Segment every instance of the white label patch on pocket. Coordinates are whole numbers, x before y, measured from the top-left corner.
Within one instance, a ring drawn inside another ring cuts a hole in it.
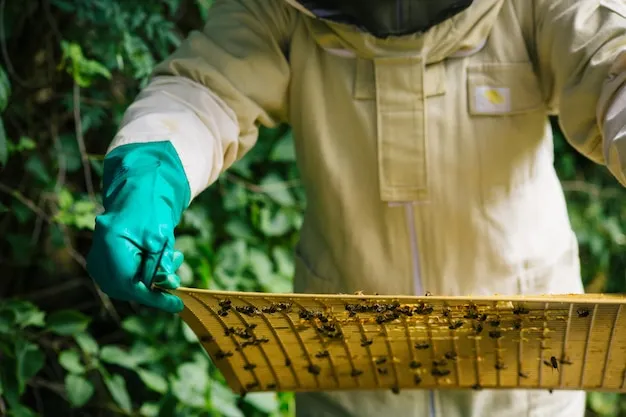
[[[499,88],[484,86],[476,86],[473,93],[474,97],[475,111],[479,113],[488,113],[492,114],[497,113],[507,113],[511,111],[511,97],[510,88],[503,87]]]

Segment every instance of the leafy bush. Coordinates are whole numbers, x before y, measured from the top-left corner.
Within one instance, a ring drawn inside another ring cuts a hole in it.
[[[293,397],[290,393],[249,395],[243,400],[231,393],[189,329],[177,316],[147,310],[132,304],[114,302],[100,292],[86,276],[84,256],[101,202],[98,195],[103,154],[125,110],[147,79],[154,64],[166,56],[190,29],[199,27],[209,11],[210,0],[32,0],[24,2],[0,0],[0,164],[2,171],[0,182],[0,257],[2,264],[0,295],[0,415],[23,417],[38,415],[87,415],[198,416],[293,416]],[[181,271],[183,285],[226,290],[290,291],[294,268],[291,253],[297,239],[306,200],[299,183],[290,129],[262,130],[258,145],[191,205],[177,231],[177,246],[187,257]],[[624,291],[624,206],[621,188],[606,172],[573,152],[558,136],[555,159],[568,196],[570,213],[581,243],[585,282],[590,291]],[[626,416],[624,401],[617,395],[593,394],[589,401],[590,414],[605,417]]]

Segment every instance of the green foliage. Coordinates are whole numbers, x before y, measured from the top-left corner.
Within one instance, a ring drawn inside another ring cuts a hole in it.
[[[101,202],[98,196],[103,154],[131,100],[145,84],[155,63],[170,53],[188,31],[199,27],[209,12],[210,0],[57,0],[20,2],[0,0],[4,20],[0,77],[0,223],[2,272],[8,279],[0,280],[0,389],[0,414],[18,417],[44,415],[88,415],[273,417],[293,415],[293,396],[289,393],[247,395],[244,400],[230,391],[193,333],[178,317],[110,300],[96,289],[84,271],[84,256]],[[183,285],[214,289],[290,292],[294,266],[292,257],[306,200],[298,181],[292,137],[287,126],[261,131],[258,144],[191,205],[177,231],[176,245],[186,256],[180,272]],[[591,291],[625,291],[624,209],[622,190],[605,171],[576,154],[557,136],[556,164],[567,193],[570,215],[580,240],[585,282]],[[626,416],[624,398],[596,392],[589,396],[589,414],[602,417]]]

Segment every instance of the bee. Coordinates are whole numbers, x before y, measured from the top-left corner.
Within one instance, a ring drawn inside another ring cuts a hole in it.
[[[232,306],[232,301],[227,299],[222,301],[221,301],[218,303],[221,308],[227,310],[231,308]]]
[[[259,384],[257,382],[254,382],[246,384],[246,389],[249,390],[253,389],[257,387],[258,387]]]
[[[428,290],[425,294],[425,296],[432,296],[432,293],[429,291]]]
[[[544,360],[543,362],[545,365],[558,370],[558,362],[556,358],[557,357],[552,356],[548,362],[548,360]]]
[[[489,332],[489,337],[493,339],[498,339],[502,337],[501,331],[499,330],[494,330]]]
[[[447,306],[443,308],[442,313],[443,317],[449,317],[450,313],[451,313],[451,309]]]
[[[478,323],[473,326],[473,330],[474,329],[476,335],[480,334],[483,330],[483,325],[480,323]]]
[[[216,354],[215,356],[217,360],[221,360],[224,359],[228,357],[232,357],[234,353],[230,352],[226,352],[221,350],[219,350]]]
[[[250,371],[256,368],[258,366],[255,364],[249,363],[245,365],[244,365],[243,369],[246,370]]]
[[[435,377],[441,377],[449,375],[451,373],[450,370],[437,368],[433,368],[431,371],[431,375],[432,375]]]
[[[362,373],[363,375],[363,371],[355,369],[354,368],[351,372],[351,376],[353,377],[357,377],[361,375]]]
[[[496,320],[492,320],[491,319],[490,324],[492,327],[496,327],[500,326],[501,323],[499,319],[494,319]]]
[[[415,348],[418,350],[424,350],[429,348],[430,346],[430,344],[426,342],[419,342],[415,344]]]
[[[449,325],[449,329],[451,330],[455,330],[458,329],[464,325],[463,321],[459,320],[457,320]]]
[[[503,370],[507,369],[507,367],[503,362],[499,361],[497,363],[496,361],[495,368],[497,370]]]
[[[487,318],[487,314],[484,313],[482,314],[478,317],[478,321],[484,321],[482,322],[486,321]]]
[[[369,346],[374,342],[372,341],[374,340],[370,339],[363,338],[361,342],[361,346],[364,347]]]
[[[445,359],[442,359],[438,360],[434,360],[433,362],[433,366],[435,367],[442,366],[446,366],[447,364],[447,360]]]
[[[314,318],[314,314],[311,312],[305,309],[301,309],[299,313],[299,318],[306,320],[310,320]]]
[[[530,313],[530,310],[525,307],[521,305],[517,305],[513,310],[513,314],[517,315],[528,314]]]
[[[518,330],[522,328],[522,321],[523,320],[519,319],[515,321],[514,321],[513,325],[514,329]]]
[[[550,362],[553,368],[558,369],[558,362],[556,357],[551,355]]]
[[[271,383],[267,385],[267,389],[269,390],[273,390],[277,388],[277,384],[275,383]]]
[[[418,374],[414,375],[414,382],[417,386],[418,385],[422,382],[422,378],[418,375],[416,375]]]
[[[386,357],[380,357],[375,360],[375,364],[380,365],[386,363],[387,359]]]
[[[590,311],[586,308],[580,308],[578,309],[577,310],[577,314],[579,318],[584,318],[589,316],[590,315]]]
[[[409,367],[412,369],[417,369],[421,367],[423,365],[419,362],[414,360],[410,362]]]
[[[329,354],[328,350],[324,350],[324,351],[317,352],[315,356],[318,358],[325,358],[329,357],[330,354]]]
[[[388,369],[384,368],[377,368],[378,373],[381,375],[387,375],[388,373]]]
[[[480,316],[478,314],[475,310],[471,310],[463,317],[466,319],[476,319]]]
[[[291,312],[292,308],[292,303],[286,302],[288,303],[282,302],[281,302],[276,305],[276,306],[279,311]]]
[[[312,374],[315,375],[319,375],[321,369],[318,365],[312,364],[307,367],[307,371]]]
[[[476,384],[472,385],[472,389],[477,390],[481,390],[482,388],[482,386],[478,383],[474,383]]]
[[[527,379],[525,378],[528,378],[528,374],[521,371],[519,371],[518,374],[519,377]]]
[[[433,308],[433,307],[429,305],[425,305],[424,303],[420,303],[420,305],[415,308],[413,312],[416,314],[421,315],[427,315],[432,313],[434,309]]]
[[[278,310],[277,306],[273,304],[271,304],[271,305],[263,307],[262,310],[263,313],[268,314],[272,314],[277,312]]]
[[[224,317],[228,316],[228,310],[223,309],[219,309],[221,310],[218,310],[218,314],[220,317]]]
[[[214,337],[212,335],[208,334],[203,336],[202,336],[198,339],[203,343],[209,343],[214,341]]]
[[[290,359],[288,358],[286,358],[285,361],[285,365],[286,367],[290,367],[292,363]]]
[[[252,316],[258,313],[259,313],[259,311],[256,307],[250,306],[238,306],[234,309],[236,309],[236,311],[240,313],[248,316]]]
[[[400,392],[399,388],[396,386],[395,385],[392,389],[392,392],[395,394],[399,394]]]
[[[451,360],[455,360],[457,357],[457,353],[452,351],[448,351],[450,352],[446,352],[444,356],[445,356],[446,359]]]

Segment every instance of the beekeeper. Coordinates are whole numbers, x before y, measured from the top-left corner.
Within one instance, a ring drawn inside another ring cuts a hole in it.
[[[129,108],[104,162],[104,212],[98,219],[88,263],[90,274],[106,293],[120,300],[132,300],[174,313],[182,310],[182,301],[170,294],[152,292],[135,276],[153,269],[140,267],[141,253],[151,255],[153,267],[165,240],[167,244],[159,279],[165,287],[176,288],[182,256],[173,249],[173,231],[190,202],[256,143],[259,125],[271,127],[286,121],[293,128],[297,160],[309,201],[296,252],[295,292],[417,294],[468,295],[566,293],[582,292],[577,243],[569,221],[563,192],[554,169],[553,139],[547,115],[558,114],[564,134],[576,150],[606,167],[626,185],[626,4],[620,0],[215,0],[203,31],[194,31],[170,57],[157,66],[152,80]],[[297,394],[297,416],[483,417],[488,416],[578,417],[584,414],[584,392],[512,391],[484,391],[424,391]]]

